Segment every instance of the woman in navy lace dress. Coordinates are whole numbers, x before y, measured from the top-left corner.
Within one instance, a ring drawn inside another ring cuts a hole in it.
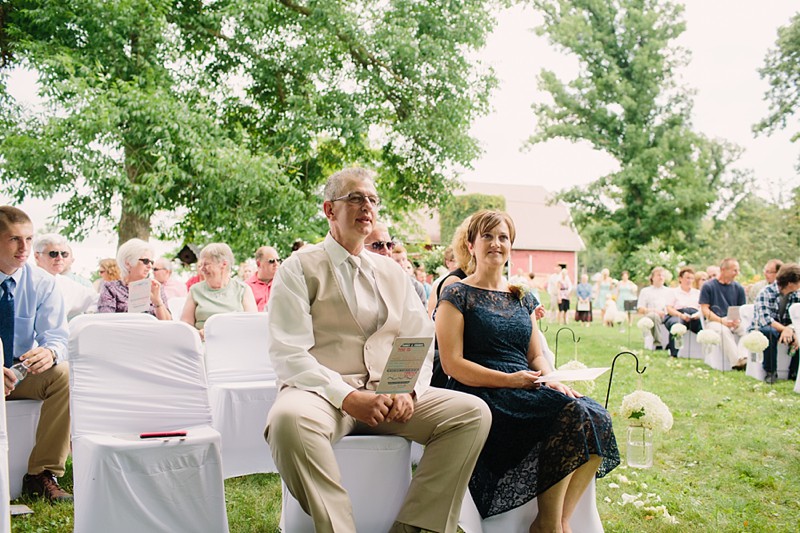
[[[442,364],[450,379],[447,387],[479,396],[488,403],[493,416],[491,432],[471,478],[470,491],[483,518],[521,506],[537,496],[539,512],[529,531],[570,531],[568,523],[578,501],[594,476],[602,477],[619,464],[619,455],[609,414],[596,402],[555,381],[541,386],[534,381],[553,370],[542,354],[538,335],[531,334],[536,326],[533,312],[538,303],[532,295],[508,284],[503,275],[503,268],[509,256],[515,233],[514,223],[505,212],[481,211],[473,216],[465,237],[476,268],[473,274],[443,290],[437,310],[436,328]]]

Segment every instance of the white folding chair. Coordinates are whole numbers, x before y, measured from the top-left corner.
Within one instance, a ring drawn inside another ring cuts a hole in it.
[[[181,319],[182,312],[187,298],[186,296],[174,296],[168,298],[167,303],[168,308],[172,316],[172,319],[177,321]]]
[[[350,497],[357,532],[387,532],[395,520],[404,501],[411,479],[410,441],[398,436],[346,436],[332,447],[341,473],[341,482]],[[290,533],[315,533],[314,525],[310,516],[304,512],[297,501],[282,482],[282,509],[280,523],[281,532]]]
[[[530,527],[538,512],[538,504],[536,498],[519,507],[497,515],[482,520],[470,492],[466,492],[458,524],[465,533],[528,533]],[[570,522],[573,531],[584,533],[600,533],[604,531],[596,505],[596,493],[595,480],[592,480],[587,489],[579,500]]]
[[[788,353],[788,346],[784,344],[779,344],[777,348],[777,371],[779,379],[788,379],[790,360]],[[746,371],[746,375],[764,382],[766,374],[763,368],[763,363],[758,361],[760,358],[757,354],[751,353],[747,363]],[[742,306],[740,310],[740,316],[745,328],[749,328],[755,318],[754,304]],[[800,312],[800,307],[794,313]],[[742,351],[746,349],[742,345]],[[790,317],[792,312],[790,307]],[[796,303],[791,306],[795,307]]]
[[[8,431],[8,469],[10,493],[11,500],[19,497],[22,491],[22,483],[23,477],[28,471],[28,461],[32,450],[35,444],[35,436],[39,421],[42,402],[38,400],[24,399],[24,400],[5,401],[6,413],[6,420]]]
[[[205,338],[206,368],[209,386],[209,399],[212,410],[213,427],[219,431],[222,437],[223,470],[225,478],[251,474],[277,472],[269,447],[264,437],[267,414],[277,395],[276,377],[269,358],[267,313],[242,313],[225,313],[212,316],[205,323]]]
[[[76,316],[69,321],[68,326],[70,334],[70,339],[68,349],[68,354],[74,352],[73,339],[77,339],[77,335],[87,324],[96,323],[143,321],[158,321],[156,317],[148,313],[90,313]]]
[[[6,425],[6,400],[0,401],[0,533],[10,533],[10,491],[8,461],[8,435]],[[0,340],[0,359],[3,359],[3,349],[2,340]]]
[[[704,354],[701,346],[697,341],[697,335],[691,331],[687,331],[683,337],[683,345],[678,352],[678,358],[686,358],[704,360]]]
[[[70,365],[75,533],[156,531],[165,532],[228,531],[220,450],[220,434],[212,428],[199,336],[196,330],[187,324],[171,321],[111,321],[102,323],[90,323],[71,333],[70,345],[74,347]],[[140,439],[140,433],[165,431],[186,430],[186,437]]]

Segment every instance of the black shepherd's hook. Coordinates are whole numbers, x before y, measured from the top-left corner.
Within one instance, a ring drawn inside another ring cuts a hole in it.
[[[548,325],[544,325],[544,321],[542,320],[538,320],[538,322],[539,328],[542,333],[546,333],[549,329],[549,327]]]
[[[617,354],[614,358],[612,362],[607,393],[605,404],[605,408],[607,409],[613,379],[614,371],[614,367],[617,360],[620,356],[625,355],[631,355],[635,359],[636,363],[636,372],[641,375],[646,371],[646,367],[642,367],[639,371],[639,360],[636,354],[632,352],[628,351],[624,351]]]
[[[555,341],[554,365],[557,369],[559,339],[560,333],[565,330],[569,331],[571,333],[573,342],[575,344],[580,342],[581,338],[576,336],[574,331],[570,328],[565,326],[559,329],[556,334]]]

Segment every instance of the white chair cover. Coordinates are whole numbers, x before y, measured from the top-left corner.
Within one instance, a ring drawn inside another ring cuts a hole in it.
[[[385,532],[389,530],[401,508],[411,480],[410,441],[398,436],[346,436],[333,447],[342,477],[342,485],[350,495],[357,532]],[[297,501],[282,482],[282,510],[279,528],[285,533],[314,533],[314,526],[310,516],[304,512]]]
[[[8,435],[6,425],[6,417],[5,398],[0,403],[0,506],[0,533],[10,533],[10,491],[9,480],[8,457]],[[0,359],[3,359],[3,349],[2,340],[0,340]]]
[[[697,335],[691,331],[687,331],[683,337],[683,346],[678,350],[678,358],[686,358],[703,360],[704,356],[701,345],[697,341]]]
[[[157,531],[164,532],[228,531],[223,484],[219,434],[212,427],[199,336],[195,329],[182,322],[135,320],[90,323],[71,333],[70,345],[75,347],[70,366],[70,376],[76,533]],[[139,440],[139,433],[187,430],[187,438]]]
[[[29,457],[35,443],[35,436],[39,421],[42,402],[38,400],[25,400],[5,401],[6,413],[6,420],[8,435],[8,466],[10,494],[11,500],[19,497],[21,493],[23,476],[28,472],[28,463]]]
[[[209,385],[209,398],[212,410],[213,427],[219,431],[222,437],[223,470],[225,478],[251,474],[277,472],[269,447],[264,437],[267,414],[277,395],[278,390],[268,354],[267,313],[225,313],[211,316],[205,324],[206,354],[206,367]]]
[[[172,316],[172,319],[177,321],[181,319],[182,312],[187,298],[186,296],[173,296],[168,298],[167,303],[168,308]]]
[[[538,512],[538,506],[536,497],[522,506],[498,515],[482,520],[473,499],[468,490],[462,508],[459,521],[459,525],[465,533],[528,533],[530,527]],[[569,524],[573,531],[583,533],[600,533],[604,531],[596,505],[596,491],[595,482],[593,479],[579,501]]]
[[[134,320],[135,321],[157,321],[156,317],[148,313],[91,313],[76,316],[69,321],[68,326],[70,337],[68,348],[68,353],[74,353],[75,347],[72,340],[77,338],[77,334],[88,324],[93,323],[122,322]],[[65,360],[69,359],[68,355]]]

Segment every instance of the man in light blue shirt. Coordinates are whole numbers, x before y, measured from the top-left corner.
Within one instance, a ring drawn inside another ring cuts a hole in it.
[[[72,496],[59,487],[56,478],[64,475],[66,459],[69,453],[69,375],[66,361],[68,336],[64,301],[56,286],[54,277],[38,267],[26,264],[31,251],[34,231],[32,221],[22,210],[9,206],[0,206],[0,336],[3,340],[4,354],[3,376],[5,399],[37,399],[43,401],[35,444],[28,461],[28,471],[23,480],[23,494],[35,497],[43,497],[53,502],[72,500]],[[9,367],[21,361],[28,367],[27,376],[20,382]]]

